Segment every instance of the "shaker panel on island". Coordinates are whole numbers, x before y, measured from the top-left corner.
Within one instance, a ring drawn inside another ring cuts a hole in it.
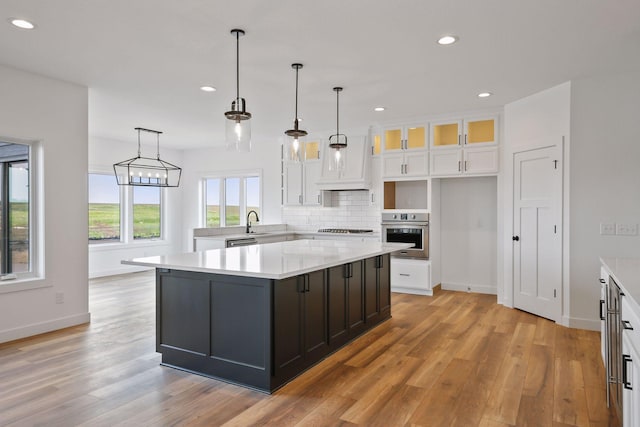
[[[299,240],[250,246],[127,260],[122,263],[156,267],[156,350],[163,355],[161,364],[269,393],[274,391],[353,339],[390,317],[389,254],[410,245],[373,242]]]

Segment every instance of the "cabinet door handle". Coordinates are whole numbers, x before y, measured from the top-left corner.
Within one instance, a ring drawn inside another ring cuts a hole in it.
[[[621,322],[623,327],[623,329],[628,330],[634,330],[633,326],[631,325],[630,321],[626,320],[622,320]]]
[[[520,240],[519,236],[513,236],[512,239],[514,241],[518,241]]]
[[[461,172],[461,161],[458,161],[458,171]]]
[[[599,308],[599,312],[600,320],[605,320],[604,313],[604,309],[603,311],[605,300],[600,300]]]
[[[297,291],[300,293],[304,293],[305,289],[304,276],[299,276],[297,280]]]
[[[310,285],[309,274],[305,275],[305,292],[309,292],[310,290]]]
[[[459,133],[458,138],[458,145],[461,145],[461,136]]]
[[[464,163],[464,171],[467,171],[468,167],[467,169],[468,165],[468,161],[465,160]]]
[[[299,204],[302,204],[302,195],[299,195]]]
[[[374,200],[374,193],[371,193],[371,201],[373,204]]]
[[[599,280],[601,284],[605,284],[606,282],[604,279],[600,278]]]
[[[464,139],[464,145],[467,145],[467,135],[465,132]]]
[[[318,203],[319,205],[321,202],[321,195],[319,194],[317,195]]]
[[[632,390],[632,385],[630,381],[628,381],[628,373],[627,362],[632,362],[632,358],[628,355],[623,354],[622,357],[622,374],[623,378],[622,379],[623,385],[625,389]]]
[[[398,275],[406,277],[410,277],[410,275],[411,274],[401,273]]]

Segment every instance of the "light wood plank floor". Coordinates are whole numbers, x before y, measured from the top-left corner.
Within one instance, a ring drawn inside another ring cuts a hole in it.
[[[154,352],[155,317],[154,276],[147,272],[90,281],[90,304],[93,323],[0,345],[0,425],[95,426],[132,425],[319,426],[355,425],[372,426],[613,426],[605,401],[604,371],[599,352],[599,333],[565,328],[532,315],[495,304],[495,296],[442,291],[431,297],[393,294],[392,318],[319,364],[271,396],[158,365],[161,357]]]

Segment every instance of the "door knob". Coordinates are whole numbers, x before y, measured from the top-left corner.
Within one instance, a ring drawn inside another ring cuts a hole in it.
[[[520,240],[519,236],[513,236],[512,239],[514,241],[518,241]]]

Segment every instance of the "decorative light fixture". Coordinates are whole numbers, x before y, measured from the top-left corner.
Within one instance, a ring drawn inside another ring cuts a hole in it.
[[[244,35],[246,31],[239,29],[233,29],[230,33],[236,37],[237,46],[236,53],[236,70],[237,94],[236,98],[232,103],[230,111],[225,112],[225,116],[228,120],[226,126],[226,139],[227,149],[239,151],[250,151],[251,130],[250,125],[251,114],[246,111],[246,106],[245,99],[240,97],[239,90],[239,37]]]
[[[347,135],[339,133],[339,93],[344,89],[341,87],[334,87],[333,89],[336,93],[337,106],[336,111],[336,133],[329,137],[329,147],[334,149],[333,158],[330,166],[330,170],[334,170],[341,172],[344,168],[344,153],[340,152],[347,147]]]
[[[295,107],[294,128],[286,131],[285,132],[286,135],[292,137],[290,144],[287,150],[289,160],[296,161],[300,161],[300,145],[299,138],[308,135],[307,131],[299,129],[298,106],[298,74],[303,65],[299,63],[292,64],[292,68],[296,70],[296,79],[295,102]]]
[[[118,163],[113,165],[118,185],[142,186],[153,187],[178,187],[181,176],[181,168],[160,159],[159,150],[159,136],[162,132],[154,130],[137,127],[135,129],[138,133],[138,156]],[[156,134],[157,146],[157,158],[141,157],[141,132],[146,132]]]

